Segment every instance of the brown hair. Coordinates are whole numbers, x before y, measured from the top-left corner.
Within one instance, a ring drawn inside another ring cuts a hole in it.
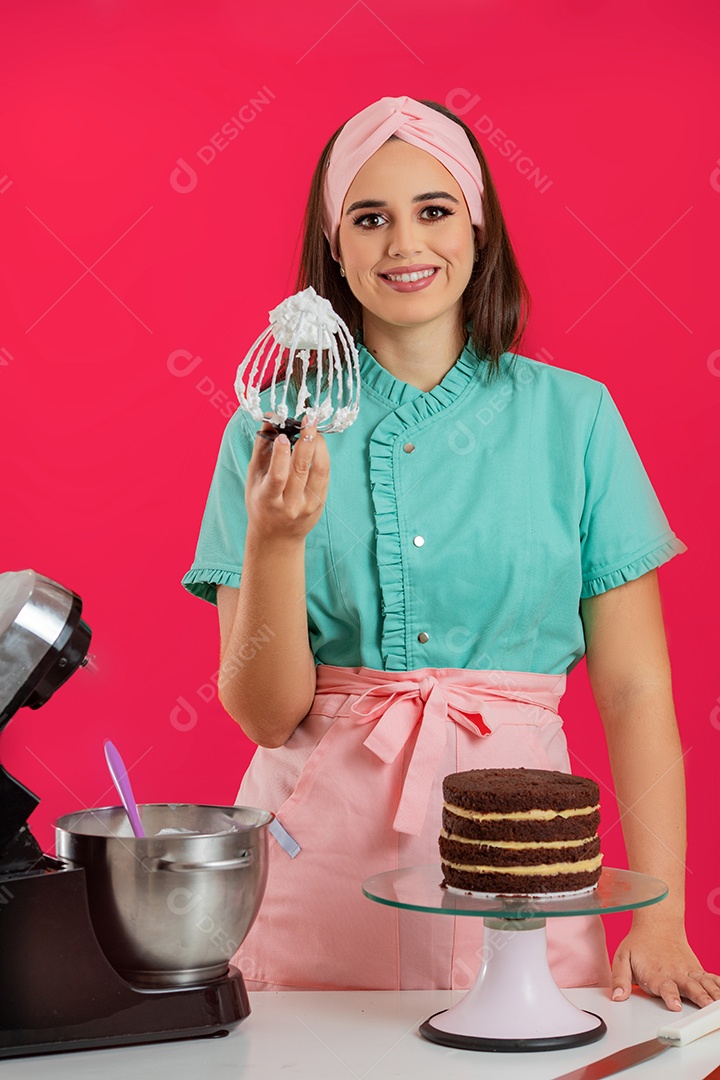
[[[463,128],[479,161],[484,186],[483,205],[485,224],[485,240],[463,296],[463,328],[470,321],[470,343],[478,358],[488,363],[487,379],[492,380],[499,373],[499,357],[506,352],[517,352],[527,325],[530,307],[530,295],[515,258],[493,181],[482,149],[471,129],[448,109],[437,102],[423,99],[423,104],[441,113]],[[353,294],[345,278],[341,277],[338,264],[332,257],[329,244],[323,232],[324,182],[326,165],[343,124],[333,135],[323,150],[313,175],[303,225],[302,246],[296,291],[312,286],[318,294],[326,298],[354,336],[362,329],[362,306]]]

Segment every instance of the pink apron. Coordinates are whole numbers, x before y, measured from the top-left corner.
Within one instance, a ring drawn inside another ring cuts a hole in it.
[[[236,803],[274,810],[280,827],[270,839],[268,886],[256,921],[233,960],[242,970],[249,990],[326,990],[469,989],[482,960],[482,919],[397,910],[371,901],[362,894],[361,883],[374,874],[401,867],[437,863],[440,874],[438,839],[441,826],[442,780],[447,774],[474,768],[521,767],[571,771],[559,707],[567,676],[496,670],[422,669],[401,673],[320,664],[312,709],[282,748],[258,748],[241,783]],[[547,920],[548,962],[559,986],[610,985],[610,969],[602,922],[599,915]]]

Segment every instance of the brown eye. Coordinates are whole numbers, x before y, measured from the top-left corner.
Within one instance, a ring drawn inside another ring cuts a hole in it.
[[[434,217],[430,220],[440,220],[447,216],[452,216],[455,212],[443,206],[430,206],[425,208],[426,211],[432,210],[441,212],[441,217]]]
[[[372,213],[359,216],[353,220],[353,224],[358,226],[365,227],[362,223],[370,219],[374,218],[376,219],[381,217],[383,215],[376,213]]]

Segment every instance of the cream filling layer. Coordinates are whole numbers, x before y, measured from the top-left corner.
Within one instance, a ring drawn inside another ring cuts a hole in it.
[[[535,876],[545,876],[594,871],[601,865],[602,859],[601,853],[597,857],[575,863],[558,863],[550,865],[544,864],[526,867],[459,864],[445,860],[441,860],[442,864],[457,870],[493,874],[505,874]]]
[[[443,802],[444,808],[458,816],[478,821],[513,820],[551,820],[557,817],[568,818],[592,813],[599,810],[599,805],[582,808],[572,808],[558,811],[551,809],[537,809],[525,811],[506,813],[470,811],[456,806],[447,802]]]
[[[451,840],[468,844],[482,845],[490,847],[516,850],[546,848],[562,848],[577,847],[595,842],[596,836],[578,839],[545,841],[529,841],[525,842],[515,841],[498,841],[466,838],[446,831],[443,827],[440,833],[441,837]]]

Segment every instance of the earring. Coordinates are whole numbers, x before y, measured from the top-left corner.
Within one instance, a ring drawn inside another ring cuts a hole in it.
[[[477,262],[479,258],[479,249],[477,249],[476,248],[475,253],[474,261]]]
[[[342,266],[340,266],[340,275],[344,277],[345,277],[345,272]]]

